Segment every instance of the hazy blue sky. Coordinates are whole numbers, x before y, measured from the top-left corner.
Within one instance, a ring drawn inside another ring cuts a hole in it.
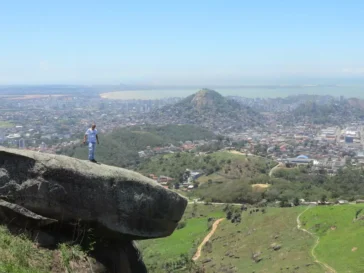
[[[331,79],[354,78],[364,78],[364,1],[307,0],[227,1],[200,0],[188,1],[105,1],[65,1],[12,0],[0,2],[0,84],[27,83],[84,83],[89,84],[108,83],[199,84],[235,84],[275,82],[285,83],[291,79],[324,78]]]

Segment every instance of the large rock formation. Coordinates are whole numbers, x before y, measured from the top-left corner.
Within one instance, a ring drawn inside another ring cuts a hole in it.
[[[27,225],[41,227],[58,224],[64,226],[77,222],[92,228],[97,237],[112,241],[114,245],[120,242],[129,242],[135,239],[144,239],[168,236],[173,232],[182,216],[187,204],[187,200],[174,192],[165,189],[154,181],[134,172],[120,168],[99,164],[58,155],[53,155],[21,150],[8,149],[0,147],[0,209],[0,220],[19,224],[28,221]]]

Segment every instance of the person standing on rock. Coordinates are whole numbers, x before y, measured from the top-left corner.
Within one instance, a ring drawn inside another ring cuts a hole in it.
[[[94,157],[95,153],[96,141],[98,145],[99,143],[98,135],[97,131],[96,126],[95,124],[92,124],[91,128],[88,129],[85,134],[83,143],[85,144],[87,140],[88,141],[89,153],[88,159],[92,162],[96,163],[97,162]]]

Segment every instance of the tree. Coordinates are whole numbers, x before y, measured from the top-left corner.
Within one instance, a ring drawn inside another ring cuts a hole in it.
[[[192,208],[192,211],[191,216],[194,217],[196,216],[197,212],[197,204],[195,201]]]
[[[298,197],[295,197],[293,201],[294,206],[299,206],[300,205],[300,201],[299,201]]]
[[[286,197],[282,197],[280,201],[280,207],[289,207],[290,205],[287,198]]]
[[[228,210],[226,214],[226,219],[231,220],[232,218],[233,212],[230,210]]]
[[[224,140],[224,136],[220,135],[218,135],[217,138],[218,142],[220,142],[220,143]]]
[[[321,202],[324,203],[326,202],[327,198],[326,194],[323,194],[321,197]]]

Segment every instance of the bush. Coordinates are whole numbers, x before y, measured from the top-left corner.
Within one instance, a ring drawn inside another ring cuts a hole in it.
[[[186,221],[180,221],[177,226],[176,228],[177,230],[182,229],[186,226],[187,222],[186,224]]]

